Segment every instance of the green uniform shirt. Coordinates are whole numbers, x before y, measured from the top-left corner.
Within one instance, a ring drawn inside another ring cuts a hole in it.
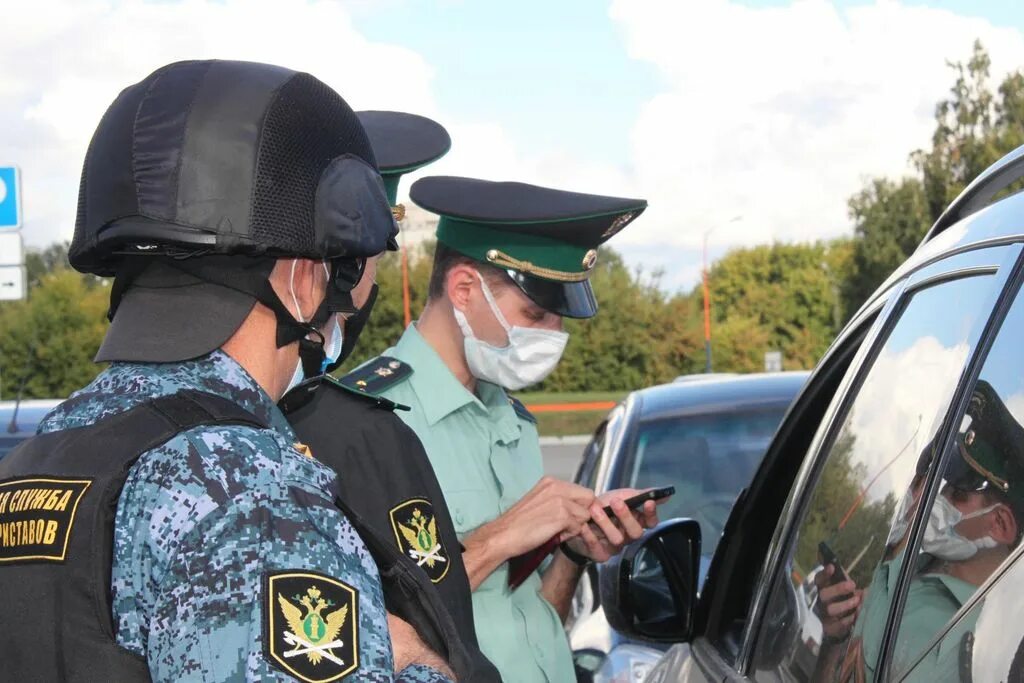
[[[961,580],[945,574],[926,573],[913,577],[909,588],[893,656],[892,673],[901,676],[915,663],[935,636],[949,621],[977,588]],[[902,552],[892,560],[884,562],[877,568],[867,593],[862,611],[855,626],[853,636],[862,640],[866,681],[875,681],[880,646],[903,556]],[[943,639],[937,648],[933,649],[915,669],[914,679],[936,675],[952,661],[953,673],[957,673],[956,660],[963,633],[973,629],[974,616],[968,614]]]
[[[412,408],[397,413],[417,434],[425,448],[446,499],[459,539],[505,512],[539,481],[543,473],[539,440],[535,424],[517,416],[504,389],[486,382],[478,382],[476,396],[461,384],[412,324],[407,328],[397,345],[384,353],[410,365],[414,371],[409,378],[384,390],[380,395]],[[473,592],[473,612],[481,650],[496,665],[505,681],[575,681],[571,655],[563,626],[553,607],[541,595],[541,578],[537,571],[513,592],[507,588],[508,568],[504,563]]]

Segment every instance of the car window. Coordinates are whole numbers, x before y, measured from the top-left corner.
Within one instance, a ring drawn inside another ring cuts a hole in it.
[[[994,283],[992,276],[976,276],[936,284],[910,295],[889,335],[868,366],[837,431],[823,452],[826,458],[805,506],[782,571],[775,577],[756,641],[753,674],[756,680],[832,680],[836,672],[850,660],[860,667],[861,680],[872,680],[888,603],[885,593],[875,585],[880,571],[895,571],[891,565],[892,525],[900,501],[917,472],[921,454],[926,452],[936,433],[972,345],[979,315],[986,312]],[[834,585],[840,582],[843,573],[856,591],[833,601]],[[863,599],[864,593],[875,593],[869,610]],[[836,619],[828,610],[839,611]],[[843,568],[836,571],[830,562]]]
[[[989,681],[1009,681],[1018,683],[1024,679],[1024,621],[1018,617],[1024,610],[1024,563],[1016,553],[1013,564],[970,609],[943,631],[943,635],[914,666],[903,679],[910,681],[924,681],[928,683],[983,683]]]
[[[907,671],[976,591],[1016,548],[1024,531],[1024,383],[1024,361],[1020,349],[1024,331],[1024,299],[1018,298],[1010,309],[985,360],[944,461],[938,493],[932,503],[903,606],[897,638],[892,653],[892,670],[897,676]],[[959,651],[959,642],[973,632],[977,613],[959,621],[957,630],[946,638],[946,647],[933,649],[915,669],[917,677],[942,670]],[[1017,620],[1018,614],[1007,614],[1007,620]]]
[[[592,438],[584,449],[579,469],[573,481],[593,490],[596,483],[599,459],[604,448],[607,420],[596,429]]]
[[[702,539],[701,554],[706,559],[712,556],[732,507],[741,489],[748,485],[785,413],[785,405],[772,408],[658,419],[642,422],[638,425],[634,448],[625,485],[636,488],[675,486],[676,493],[659,507],[659,516],[664,519],[683,517],[695,519],[700,523]]]

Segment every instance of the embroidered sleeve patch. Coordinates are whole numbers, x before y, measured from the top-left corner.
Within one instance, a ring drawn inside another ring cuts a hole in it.
[[[53,478],[20,478],[0,482],[0,563],[19,561],[41,561],[62,562],[65,558],[71,531],[79,503],[92,480]]]
[[[263,599],[265,656],[276,667],[300,680],[310,683],[325,683],[341,679],[358,668],[358,591],[354,587],[322,574],[299,570],[268,573],[265,583]]]
[[[450,564],[447,552],[438,533],[436,517],[431,504],[427,499],[418,498],[405,501],[390,510],[390,518],[396,541],[400,550],[414,560],[419,567],[424,570],[433,583],[440,583],[447,573]]]

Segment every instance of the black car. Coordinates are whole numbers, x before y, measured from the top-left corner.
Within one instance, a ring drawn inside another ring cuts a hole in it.
[[[61,399],[36,399],[19,401],[0,401],[0,459],[24,440],[35,435],[37,425],[52,409],[61,403]]]
[[[616,488],[674,486],[677,493],[658,508],[661,518],[688,517],[698,520],[705,540],[700,562],[702,574],[709,564],[715,545],[738,493],[749,483],[788,407],[809,375],[805,371],[741,375],[690,375],[670,383],[633,392],[609,413],[586,447],[575,481],[600,493]],[[629,671],[632,678],[660,657],[661,650],[640,646],[610,628],[597,601],[597,571],[591,567],[578,586],[573,602],[569,632],[572,649],[591,653],[590,666],[600,666],[599,679],[613,679],[618,671]]]
[[[1024,544],[1024,352],[1024,295],[1024,193],[1005,194],[1024,174],[1024,146],[988,169],[946,210],[911,257],[877,291],[839,335],[788,412],[756,474],[734,506],[698,596],[702,540],[699,524],[689,520],[666,521],[604,566],[600,575],[602,601],[609,623],[632,637],[676,644],[650,674],[647,681],[1024,681]]]

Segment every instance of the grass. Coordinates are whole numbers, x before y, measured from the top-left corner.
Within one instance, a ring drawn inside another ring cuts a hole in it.
[[[536,413],[538,429],[541,436],[590,435],[607,415],[608,409],[550,413]],[[624,399],[629,392],[625,391],[600,391],[596,392],[522,392],[514,395],[526,405],[537,405],[563,403],[618,402]]]
[[[582,411],[578,412],[556,413],[542,413],[536,415],[538,431],[541,436],[554,436],[591,435],[607,414],[607,411]]]
[[[629,391],[598,391],[594,392],[518,392],[514,396],[527,405],[561,403],[576,403],[609,401],[618,402],[626,397]]]

